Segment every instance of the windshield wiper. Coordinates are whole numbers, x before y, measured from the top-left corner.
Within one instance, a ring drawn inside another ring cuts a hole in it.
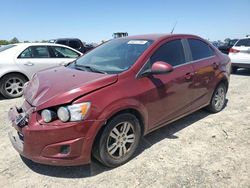
[[[87,70],[88,69],[92,72],[100,73],[104,74],[108,74],[106,72],[95,68],[90,66],[80,65],[75,63],[75,67],[78,68],[80,68],[80,70]]]

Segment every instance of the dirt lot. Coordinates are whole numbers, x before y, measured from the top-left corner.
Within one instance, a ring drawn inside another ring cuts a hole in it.
[[[36,164],[30,161],[22,160],[15,150],[12,147],[8,139],[7,134],[10,129],[10,125],[7,120],[7,112],[10,106],[21,104],[22,99],[10,100],[5,100],[0,97],[0,187],[90,187],[194,187],[250,187],[250,83],[250,72],[243,70],[236,75],[232,75],[228,96],[228,102],[226,108],[220,113],[211,115],[204,111],[199,111],[172,124],[154,132],[144,138],[141,143],[140,148],[136,156],[128,163],[120,167],[113,169],[105,168],[95,161],[90,165],[78,167],[54,167]]]

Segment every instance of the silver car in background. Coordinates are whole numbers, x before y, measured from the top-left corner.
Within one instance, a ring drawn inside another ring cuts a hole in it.
[[[21,96],[23,92],[23,88],[25,83],[30,80],[33,74],[41,70],[57,66],[61,66],[68,63],[73,61],[77,58],[83,54],[72,48],[62,45],[47,43],[19,43],[17,44],[12,44],[0,47],[0,91],[3,96],[7,98],[13,98]]]

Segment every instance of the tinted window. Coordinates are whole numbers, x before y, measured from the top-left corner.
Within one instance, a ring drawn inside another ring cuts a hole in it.
[[[173,66],[179,65],[185,63],[185,57],[183,47],[181,41],[182,40],[176,40],[168,42],[167,43],[158,48],[156,52],[154,53],[150,59],[150,62],[151,64],[157,61],[163,61],[168,63],[172,65]]]
[[[19,56],[19,58],[48,58],[50,57],[49,54],[48,48],[45,46],[34,46],[30,47],[23,51]]]
[[[51,46],[53,53],[54,57],[59,58],[76,58],[80,56],[80,55],[72,50],[68,49],[69,48],[61,47]]]
[[[202,41],[194,39],[188,39],[188,41],[192,54],[193,60],[197,60],[209,57],[214,55],[214,53],[210,46],[209,45]]]
[[[236,44],[235,46],[250,46],[250,39],[240,39]]]
[[[75,40],[70,40],[69,42],[69,46],[75,49],[80,49],[81,45],[79,41]]]
[[[58,40],[56,43],[58,44],[67,45],[67,40]]]
[[[4,51],[13,47],[17,45],[7,45],[5,46],[1,46],[0,48],[0,52]]]

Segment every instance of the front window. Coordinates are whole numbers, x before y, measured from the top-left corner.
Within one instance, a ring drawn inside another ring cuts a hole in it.
[[[183,48],[181,40],[177,39],[179,40],[176,40],[170,41],[164,44],[156,50],[150,59],[150,62],[151,66],[154,62],[158,61],[162,61],[170,64],[173,66],[177,66],[185,63],[186,62]]]
[[[116,39],[108,42],[96,48],[88,53],[77,60],[73,66],[76,68],[79,67],[87,67],[91,70],[99,70],[99,72],[107,73],[109,74],[113,74],[120,73],[127,70],[131,67],[147,48],[151,45],[153,41],[149,40],[125,39]]]

